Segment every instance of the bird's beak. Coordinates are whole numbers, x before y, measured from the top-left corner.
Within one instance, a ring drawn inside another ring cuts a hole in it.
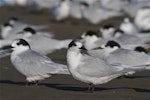
[[[15,48],[10,45],[9,45],[7,46],[6,46],[2,48],[3,50],[8,49],[10,49]]]
[[[11,46],[9,46],[9,48],[1,50],[0,51],[0,58],[10,55],[12,52],[13,51]]]
[[[87,50],[83,45],[80,49],[87,51]]]

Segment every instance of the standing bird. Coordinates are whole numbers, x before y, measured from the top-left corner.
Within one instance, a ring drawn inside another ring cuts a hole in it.
[[[126,66],[119,64],[109,64],[104,60],[94,57],[84,54],[81,53],[81,49],[84,49],[81,42],[76,40],[73,40],[69,45],[67,53],[67,60],[68,68],[71,74],[74,78],[78,80],[86,83],[90,85],[89,86],[88,90],[91,92],[95,91],[94,90],[94,86],[99,84],[103,84],[108,82],[120,76],[129,71],[136,70],[146,69],[143,67],[136,67]]]
[[[22,74],[26,77],[26,81],[27,81],[26,85],[28,85],[28,82],[36,82],[37,85],[38,83],[38,81],[52,76],[52,74],[69,74],[69,73],[68,69],[66,65],[60,64],[54,62],[49,58],[38,53],[32,50],[31,50],[30,46],[28,42],[22,39],[18,39],[13,41],[11,47],[13,51],[11,54],[11,60],[12,64],[16,70]]]

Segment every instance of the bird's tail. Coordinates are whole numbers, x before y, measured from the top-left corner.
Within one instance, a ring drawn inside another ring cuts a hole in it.
[[[53,74],[70,74],[69,70],[68,69],[67,65],[66,65],[55,63],[54,66],[52,64],[51,65],[50,72],[48,73]],[[53,67],[53,68],[52,70],[52,65]]]
[[[126,72],[136,71],[134,72],[139,71],[150,70],[150,65],[149,64],[145,65],[132,66],[126,65],[122,65],[118,64],[116,65],[115,63],[115,66],[116,70],[121,72],[128,73]]]
[[[146,70],[150,70],[150,65],[145,65],[147,66],[146,69]]]

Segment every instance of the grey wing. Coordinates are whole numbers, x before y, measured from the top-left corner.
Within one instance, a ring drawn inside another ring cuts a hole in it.
[[[150,57],[148,55],[134,51],[124,49],[121,49],[117,50],[109,55],[106,60],[110,63],[112,64],[113,63],[119,63],[125,65],[138,66],[139,65],[150,64]]]
[[[56,63],[51,63],[50,67],[51,67],[50,75],[51,74],[70,74],[69,70],[68,69],[67,65],[60,64]]]
[[[67,68],[67,66],[60,64],[54,63],[52,60],[45,56],[43,56],[36,52],[32,51],[29,51],[24,54],[19,56],[23,59],[22,60],[20,63],[20,66],[24,66],[24,70],[26,74],[31,75],[38,75],[53,74],[68,74],[69,72]]]
[[[117,38],[118,41],[124,45],[125,44],[133,44],[142,43],[141,39],[133,35],[124,34]]]
[[[99,40],[95,43],[97,46],[98,47],[104,46],[109,40],[107,39],[100,38],[102,39]]]
[[[95,49],[97,50],[88,50],[88,54],[95,57],[102,58],[103,58],[104,54],[104,50],[100,49]]]
[[[90,56],[86,57],[86,56],[82,59],[82,63],[79,65],[77,71],[78,69],[78,72],[84,75],[87,75],[91,77],[100,77],[107,76],[112,74],[112,68],[111,68],[106,64],[105,64],[104,60],[98,59],[100,58],[88,57]]]
[[[27,41],[28,41],[31,46],[31,49],[41,53],[42,54],[46,55],[47,54],[53,52],[55,49],[56,51],[56,46],[58,45],[58,41],[54,39],[43,36],[41,36],[35,35],[37,36],[33,36],[29,37]],[[40,45],[37,45],[38,44]],[[43,45],[44,44],[46,45]],[[50,46],[47,46],[48,45]]]

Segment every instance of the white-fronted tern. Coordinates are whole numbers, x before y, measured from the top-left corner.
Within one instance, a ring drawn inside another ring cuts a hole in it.
[[[69,73],[68,69],[66,65],[60,64],[54,62],[49,58],[40,54],[35,51],[33,51],[30,47],[30,46],[27,41],[26,41],[22,39],[16,39],[18,40],[14,40],[11,45],[13,52],[11,54],[11,60],[12,64],[16,70],[22,74],[26,77],[26,81],[29,82],[36,82],[40,80],[42,80],[46,78],[51,77],[52,74],[69,74]]]
[[[94,86],[100,84],[106,83],[112,80],[113,79],[118,77],[129,71],[136,70],[146,69],[144,68],[138,67],[124,66],[126,65],[116,64],[109,64],[103,60],[98,58],[94,57],[84,54],[80,53],[81,49],[84,49],[82,43],[79,41],[75,41],[74,39],[69,45],[67,52],[67,58],[68,68],[71,74],[74,78],[78,80],[86,83],[89,84],[89,91],[94,91]]]
[[[125,49],[121,48],[120,44],[114,41],[108,41],[106,45],[104,46],[106,47],[101,47],[101,48],[103,52],[103,56],[98,55],[98,53],[95,57],[96,57],[100,56],[98,57],[100,58],[104,57],[103,58],[107,63],[112,64],[116,63],[117,65],[117,63],[122,65],[131,66],[137,66],[142,67],[143,64],[144,68],[146,66],[148,67],[145,69],[150,70],[150,57],[147,53],[147,52],[144,48],[140,47],[137,47],[133,50]],[[133,75],[133,70],[132,73]]]

